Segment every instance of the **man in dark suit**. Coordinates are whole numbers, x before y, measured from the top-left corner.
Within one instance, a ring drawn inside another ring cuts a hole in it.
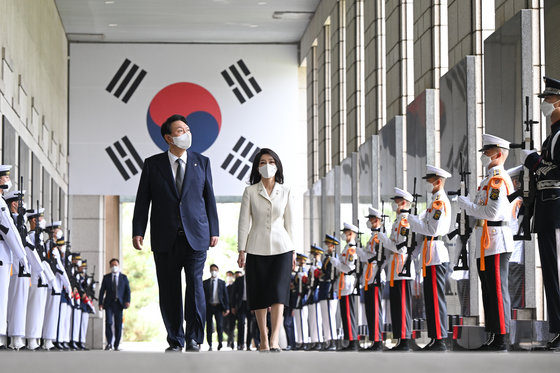
[[[233,285],[233,293],[235,302],[231,304],[232,312],[237,316],[238,330],[238,334],[237,349],[242,351],[244,346],[246,346],[247,350],[250,350],[251,338],[251,316],[247,301],[245,277],[240,271],[236,272],[237,277]],[[247,335],[245,338],[245,324],[247,321]]]
[[[105,319],[107,345],[104,350],[113,350],[118,351],[122,332],[123,309],[129,308],[131,292],[128,279],[126,275],[120,273],[119,260],[113,257],[109,263],[111,269],[111,273],[106,274],[103,278],[99,294],[99,310],[105,309],[106,321]],[[113,326],[114,328],[114,341],[113,338]]]
[[[236,323],[236,316],[231,311],[225,318],[224,322],[225,326],[224,328],[225,332],[228,337],[227,345],[233,350],[234,348],[234,334]],[[228,299],[230,306],[235,303],[234,295],[233,293],[234,273],[231,271],[226,271],[226,290],[228,295]]]
[[[206,320],[207,340],[210,352],[212,349],[212,342],[213,322],[212,318],[214,317],[216,322],[216,329],[218,337],[218,350],[221,350],[223,339],[223,331],[224,317],[229,314],[229,299],[227,294],[225,281],[218,278],[219,267],[215,264],[210,265],[211,278],[204,280],[203,285],[206,302]]]
[[[178,115],[172,115],[161,125],[161,134],[169,146],[169,150],[146,159],[144,163],[137,194],[133,219],[133,245],[137,250],[141,250],[148,221],[148,213],[151,204],[150,226],[151,230],[151,247],[154,254],[159,291],[160,307],[169,345],[166,351],[180,352],[184,346],[187,351],[199,351],[199,346],[203,341],[206,307],[202,282],[203,267],[206,259],[208,247],[215,247],[218,241],[219,228],[216,204],[213,190],[210,163],[209,158],[187,150],[191,144],[191,134],[185,117]],[[185,311],[183,314],[181,275],[184,268],[186,276]],[[186,328],[182,325],[186,320]]]

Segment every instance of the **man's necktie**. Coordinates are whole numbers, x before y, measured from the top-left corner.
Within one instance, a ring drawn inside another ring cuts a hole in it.
[[[116,274],[112,276],[113,283],[113,287],[115,299],[116,300],[118,299],[117,290]]]
[[[184,176],[184,172],[183,163],[181,159],[176,159],[177,167],[175,182],[177,191],[179,195],[180,197],[181,195],[183,182]]]

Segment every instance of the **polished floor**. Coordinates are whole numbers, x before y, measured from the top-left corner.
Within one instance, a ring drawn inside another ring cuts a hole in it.
[[[176,353],[125,351],[116,352],[110,351],[58,352],[0,351],[1,372],[52,372],[63,373],[73,371],[82,373],[97,372],[141,373],[188,372],[220,373],[225,372],[261,372],[268,373],[309,372],[339,372],[343,373],[380,372],[408,373],[427,372],[461,372],[478,373],[489,372],[493,373],[508,372],[558,372],[560,368],[560,353],[529,353],[525,352],[493,353],[452,352],[442,353],[421,353],[299,352],[261,353],[254,351],[231,351],[188,353]]]

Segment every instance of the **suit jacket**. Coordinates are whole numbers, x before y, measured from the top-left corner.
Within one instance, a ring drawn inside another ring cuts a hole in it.
[[[224,280],[217,279],[218,282],[217,287],[217,292],[218,300],[224,311],[230,309],[228,293],[226,289],[226,285]],[[212,282],[210,278],[203,281],[203,286],[206,300],[206,304],[209,305],[212,298]]]
[[[151,204],[150,229],[152,251],[169,252],[174,244],[179,229],[184,231],[188,242],[193,249],[198,251],[207,250],[209,246],[210,236],[219,236],[219,225],[215,198],[213,190],[210,162],[208,158],[196,153],[187,150],[187,161],[181,196],[178,193],[169,160],[168,152],[157,154],[145,160],[138,188],[133,218],[133,236],[144,236],[147,226],[149,209]]]
[[[292,238],[293,229],[293,198],[288,187],[282,184],[276,183],[269,197],[262,182],[246,187],[243,196],[240,211],[238,230],[238,251],[243,250],[247,253],[258,255],[276,255],[295,250]]]
[[[241,307],[245,283],[244,282],[244,276],[240,276],[242,277],[237,278],[231,286],[234,288],[232,290],[233,294],[233,298],[231,301],[231,307],[234,308],[238,309]]]
[[[112,282],[113,273],[108,274],[104,275],[101,286],[99,294],[99,304],[106,308],[112,306],[115,301],[115,294]],[[131,294],[129,283],[127,276],[121,273],[118,274],[117,291],[117,300],[120,306],[124,307],[125,303],[129,303]]]

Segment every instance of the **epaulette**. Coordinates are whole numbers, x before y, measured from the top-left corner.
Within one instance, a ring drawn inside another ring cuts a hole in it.
[[[501,171],[500,169],[494,169],[493,172],[493,176],[497,176],[500,175]]]

